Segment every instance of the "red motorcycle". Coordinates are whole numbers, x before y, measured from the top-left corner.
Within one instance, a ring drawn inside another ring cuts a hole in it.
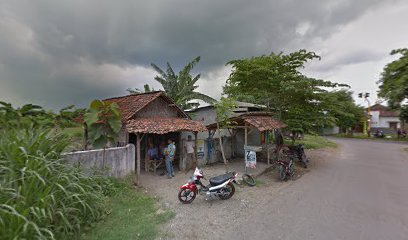
[[[229,199],[233,196],[235,192],[235,188],[233,183],[237,183],[235,180],[238,174],[235,172],[228,173],[209,179],[209,185],[205,186],[202,184],[201,179],[205,179],[202,170],[196,168],[193,175],[185,185],[181,186],[178,194],[178,198],[182,203],[187,204],[191,203],[196,197],[199,193],[206,196],[206,200],[209,200],[218,197],[223,200]]]

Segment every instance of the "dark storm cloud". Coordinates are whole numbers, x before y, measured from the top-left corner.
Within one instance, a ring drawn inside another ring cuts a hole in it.
[[[96,97],[105,97],[123,93],[130,83],[121,81],[124,69],[139,66],[149,67],[151,61],[161,65],[169,60],[177,69],[197,55],[202,56],[202,60],[197,69],[205,74],[220,68],[231,59],[269,53],[273,51],[288,51],[301,48],[316,38],[325,38],[336,32],[341,26],[352,21],[371,9],[379,6],[380,0],[344,1],[335,0],[331,1],[314,0],[308,1],[272,1],[268,0],[256,1],[231,0],[219,1],[178,1],[136,1],[132,0],[112,1],[93,0],[59,1],[37,1],[27,0],[25,1],[0,1],[0,80],[3,87],[0,92],[6,99],[38,102],[49,107],[59,107],[71,104],[83,104]],[[153,80],[142,74],[135,81],[134,87]],[[356,59],[352,57],[342,61],[346,63]]]

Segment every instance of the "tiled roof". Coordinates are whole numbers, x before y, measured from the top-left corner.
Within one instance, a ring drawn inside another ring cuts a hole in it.
[[[382,117],[399,117],[400,115],[401,114],[397,111],[393,111],[391,110],[387,107],[380,104],[376,104],[372,106],[371,106],[370,110],[373,111],[379,111],[379,116]]]
[[[107,99],[103,101],[119,104],[118,105],[122,113],[124,119],[126,120],[130,118],[137,112],[161,95],[164,93],[159,91],[160,92],[155,92],[142,94],[130,95],[126,96]]]
[[[126,120],[130,119],[133,115],[142,109],[157,98],[161,96],[169,102],[173,103],[176,108],[180,114],[184,117],[189,117],[180,109],[179,109],[169,97],[167,97],[163,91],[154,91],[156,92],[151,92],[138,94],[106,99],[104,101],[118,104],[123,116],[123,119]]]
[[[288,126],[287,125],[279,121],[272,118],[272,116],[265,116],[249,115],[247,116],[242,116],[245,122],[251,125],[256,128],[260,131],[264,131],[268,130],[284,128]]]
[[[195,121],[188,119],[182,118],[160,117],[155,117],[153,118],[143,118],[131,119],[126,122],[126,127],[129,132],[136,133],[144,133],[161,134],[165,134],[171,132],[187,131],[196,132],[200,132],[207,131],[206,127],[200,122]]]
[[[246,123],[256,128],[260,131],[264,131],[268,130],[284,128],[288,126],[287,125],[280,121],[273,118],[273,114],[269,112],[248,112],[235,117],[229,118],[232,123],[232,127],[237,126],[244,126],[245,124]],[[217,124],[215,123],[207,126],[208,129],[213,129],[217,128]]]

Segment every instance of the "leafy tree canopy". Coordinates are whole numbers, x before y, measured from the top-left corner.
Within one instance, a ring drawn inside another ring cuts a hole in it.
[[[183,109],[190,109],[198,106],[198,103],[190,102],[193,100],[201,100],[208,103],[212,103],[214,99],[206,95],[196,91],[198,87],[197,82],[201,75],[199,74],[193,77],[190,72],[199,61],[201,57],[197,57],[189,63],[180,71],[178,75],[174,72],[169,62],[167,66],[166,72],[153,63],[150,65],[159,73],[155,78],[162,86],[167,95],[174,100],[179,107]]]
[[[93,100],[88,111],[84,116],[84,119],[87,125],[89,133],[90,140],[92,144],[95,148],[104,148],[109,143],[114,143],[118,137],[120,131],[122,127],[122,116],[119,108],[117,104],[113,103],[105,102],[98,100]]]
[[[381,78],[378,82],[380,90],[379,91],[379,96],[387,100],[390,107],[401,110],[401,118],[407,120],[408,120],[408,59],[408,51],[407,47],[402,49],[398,49],[391,51],[391,55],[395,55],[399,54],[400,58],[391,62],[386,65],[381,74]]]
[[[300,71],[306,63],[314,59],[320,59],[320,57],[313,52],[309,52],[305,50],[301,50],[288,54],[283,53],[266,55],[230,61],[228,64],[232,65],[232,72],[228,79],[223,92],[240,101],[246,101],[266,105],[268,109],[276,113],[278,118],[285,121],[291,131],[308,131],[322,127],[334,125],[336,120],[333,116],[326,114],[322,102],[326,97],[328,89],[338,87],[348,87],[347,85],[311,78],[304,75]]]
[[[323,102],[322,100],[323,105],[323,109],[325,109],[326,114],[332,116],[335,120],[336,125],[339,126],[342,131],[347,131],[353,128],[357,125],[363,120],[365,116],[364,107],[356,105],[352,96],[352,92],[346,89],[341,89],[341,90],[329,92],[325,95]]]

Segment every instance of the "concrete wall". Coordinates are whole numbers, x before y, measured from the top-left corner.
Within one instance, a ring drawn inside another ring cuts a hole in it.
[[[210,124],[212,124],[216,122],[216,112],[214,108],[212,107],[207,107],[205,108],[199,109],[195,111],[189,112],[189,114],[193,120],[199,121],[203,123],[206,126]]]
[[[340,132],[340,128],[337,126],[329,128],[323,128],[322,130],[322,134],[325,135],[339,134]]]
[[[105,159],[104,156],[104,149],[81,151],[63,154],[63,156],[70,164],[82,166],[86,173],[91,173],[93,169],[102,170],[106,170],[108,176],[117,177],[123,177],[129,174],[135,170],[135,146],[131,144],[126,145],[128,146],[122,147],[109,148],[105,150]]]
[[[398,122],[397,128],[400,128],[401,126],[399,117],[381,117],[379,111],[371,111],[371,127],[374,128],[388,128],[390,127],[389,122]]]
[[[390,128],[390,124],[388,123],[393,122],[397,122],[397,128],[401,128],[400,121],[399,117],[380,117],[380,122],[379,127],[386,128]]]

